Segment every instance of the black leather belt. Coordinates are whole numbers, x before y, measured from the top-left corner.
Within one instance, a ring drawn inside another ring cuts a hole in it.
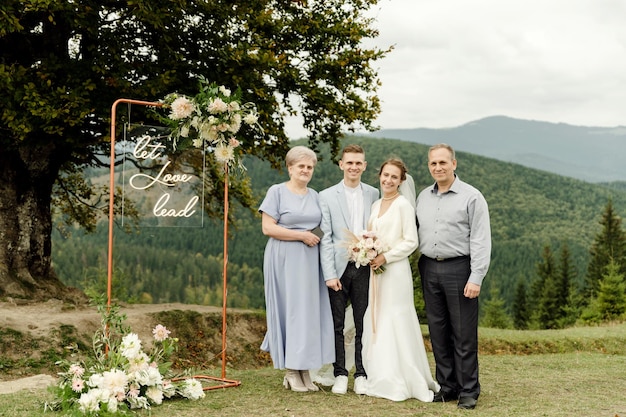
[[[441,262],[446,262],[458,260],[469,259],[469,255],[465,255],[456,257],[448,258],[440,258],[442,257],[435,258],[431,258],[424,255],[424,257],[432,261]]]

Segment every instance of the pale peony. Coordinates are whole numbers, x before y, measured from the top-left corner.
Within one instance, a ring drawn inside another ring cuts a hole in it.
[[[171,112],[169,116],[172,120],[176,120],[183,119],[188,117],[195,111],[195,107],[192,101],[191,101],[186,97],[178,97],[172,102],[171,107]]]
[[[141,350],[141,342],[137,334],[133,333],[130,333],[123,337],[122,342],[120,346],[120,353],[125,357],[130,359],[140,354]]]
[[[120,370],[114,369],[115,370],[103,372],[103,378],[102,383],[100,387],[105,390],[108,390],[111,394],[116,396],[119,393],[125,393],[128,383],[128,377],[126,373]]]
[[[240,146],[240,141],[233,137],[232,136],[229,140],[229,145],[234,148]]]
[[[145,369],[149,367],[150,358],[143,351],[141,353],[132,358],[129,358],[129,362],[128,373],[132,374]]]
[[[228,145],[218,144],[215,148],[214,154],[217,161],[224,163],[228,163],[234,160],[234,151],[232,147]]]
[[[129,397],[128,400],[131,409],[149,409],[149,403],[147,398],[143,396],[138,396],[134,397]]]
[[[92,413],[96,412],[100,410],[99,401],[100,396],[101,392],[97,389],[93,389],[85,393],[82,394],[78,401],[79,405],[79,410],[84,413]]]
[[[112,413],[116,413],[118,410],[118,402],[117,398],[113,397],[112,397],[108,399],[107,404],[107,411]]]
[[[229,127],[228,126],[228,131],[234,134],[238,132],[239,131],[241,127],[241,123],[242,119],[241,120],[241,115],[235,113],[231,119],[231,123]]]
[[[208,111],[212,114],[223,113],[227,111],[228,110],[228,106],[224,101],[219,98],[217,98],[211,102],[208,107]]]
[[[176,393],[176,385],[172,384],[171,380],[163,380],[162,385],[162,390],[164,395],[168,398],[172,397],[177,394]]]
[[[203,123],[199,128],[199,134],[201,139],[208,140],[209,142],[213,142],[217,140],[219,133],[216,126],[208,123]]]
[[[228,104],[229,111],[234,112],[236,112],[240,110],[240,105],[237,101],[233,101]]]
[[[254,113],[250,112],[251,113],[246,114],[243,120],[247,125],[252,125],[256,124],[258,120],[258,116]]]
[[[219,89],[220,92],[226,97],[230,97],[232,91],[224,86],[220,86]]]
[[[162,404],[163,398],[163,391],[159,388],[156,386],[150,386],[146,391],[146,397],[153,403],[157,405],[158,405]]]
[[[156,325],[152,332],[155,340],[159,342],[166,340],[171,332],[164,326],[160,324],[159,324],[157,325]]]
[[[143,386],[153,386],[162,383],[162,377],[158,369],[158,368],[149,367],[140,371],[135,374],[135,381],[139,384]]]
[[[102,374],[92,374],[87,382],[88,386],[93,387],[101,387],[103,379],[103,378]]]
[[[205,395],[201,383],[195,379],[190,378],[185,380],[181,391],[181,395],[191,400],[196,400],[204,397]]]
[[[191,119],[190,126],[197,130],[202,122],[201,118],[197,116],[195,116]]]

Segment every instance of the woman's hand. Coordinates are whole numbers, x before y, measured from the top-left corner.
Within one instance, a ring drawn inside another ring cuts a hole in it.
[[[305,231],[301,233],[303,234],[303,236],[301,240],[301,241],[307,245],[307,246],[312,247],[316,245],[320,242],[320,238],[316,235],[310,231]]]
[[[379,254],[370,262],[370,266],[375,270],[376,270],[386,263],[386,259],[383,254]]]

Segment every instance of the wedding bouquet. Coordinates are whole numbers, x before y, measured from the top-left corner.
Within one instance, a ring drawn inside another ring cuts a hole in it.
[[[69,411],[74,415],[103,416],[125,414],[133,409],[150,409],[152,405],[160,405],[165,398],[178,396],[192,400],[196,400],[205,396],[202,384],[193,378],[170,378],[168,357],[176,350],[177,339],[169,337],[170,331],[159,323],[153,330],[153,348],[146,353],[137,334],[131,332],[122,325],[125,316],[118,313],[119,306],[111,307],[105,311],[103,306],[98,306],[102,316],[102,329],[95,334],[93,341],[94,357],[82,362],[59,362],[66,367],[66,371],[59,373],[59,384],[53,388],[56,397],[54,401],[45,405],[45,409]]]
[[[348,231],[350,239],[348,246],[348,256],[350,261],[354,261],[357,268],[368,265],[379,254],[389,250],[389,247],[378,237],[374,231],[363,231],[358,236]],[[377,274],[384,272],[385,268],[381,265],[378,269],[372,270]]]

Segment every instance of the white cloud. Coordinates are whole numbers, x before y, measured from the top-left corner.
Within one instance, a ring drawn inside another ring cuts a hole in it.
[[[382,112],[377,122],[382,128],[451,127],[492,115],[505,115],[519,118],[593,126],[626,126],[626,25],[622,22],[626,11],[626,2],[621,0],[383,0],[371,11],[381,35],[373,42],[383,48],[395,44],[395,49],[378,64],[382,85],[379,94],[383,102]],[[297,123],[293,123],[291,129],[297,129]]]

